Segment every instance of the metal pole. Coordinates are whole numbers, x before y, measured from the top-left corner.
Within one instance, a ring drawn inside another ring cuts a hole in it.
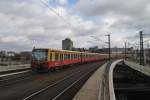
[[[105,36],[108,36],[108,45],[109,57],[109,62],[111,58],[111,53],[110,40],[110,34],[109,34]]]
[[[109,44],[109,61],[111,58],[111,53],[110,42],[110,34],[108,34]]]
[[[126,41],[125,44],[125,61],[126,59],[126,52],[127,54],[126,49]]]
[[[144,53],[143,40],[143,31],[140,31],[140,65],[144,65]]]

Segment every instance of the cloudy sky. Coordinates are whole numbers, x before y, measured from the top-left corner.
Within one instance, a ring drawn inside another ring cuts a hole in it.
[[[52,48],[61,49],[61,41],[66,38],[71,38],[74,42],[74,47],[82,47],[87,48],[92,46],[107,47],[107,44],[105,43],[107,40],[106,34],[111,34],[112,47],[116,46],[123,47],[125,41],[130,42],[130,45],[134,43],[138,43],[139,39],[139,31],[142,30],[144,34],[145,39],[148,39],[150,36],[150,0],[0,0],[0,50],[12,50],[17,51],[32,50],[33,46],[38,47],[46,47]]]

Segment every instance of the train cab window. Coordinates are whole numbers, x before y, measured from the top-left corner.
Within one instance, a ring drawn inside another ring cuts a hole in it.
[[[37,49],[33,51],[32,52],[32,60],[39,61],[46,61],[48,58],[48,50],[42,50],[44,49],[39,50]]]

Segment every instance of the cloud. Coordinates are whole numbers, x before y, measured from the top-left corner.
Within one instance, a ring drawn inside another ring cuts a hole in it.
[[[22,2],[18,0],[14,0],[10,2],[6,0],[4,1],[0,1],[2,6],[0,6],[0,20],[1,24],[0,27],[0,31],[1,39],[0,37],[1,45],[0,43],[1,49],[6,49],[11,50],[12,46],[16,50],[31,50],[33,46],[34,45],[38,47],[60,48],[61,48],[61,42],[65,37],[77,38],[80,36],[85,36],[91,34],[91,33],[96,31],[97,26],[91,21],[86,20],[81,17],[77,15],[71,14],[69,12],[66,8],[62,7],[54,7],[53,10],[50,10],[41,3],[34,3],[35,1],[33,0],[33,2],[25,1]],[[5,7],[9,5],[9,9]]]
[[[113,34],[117,33],[120,37],[123,36],[129,41],[136,39],[139,39],[139,35],[138,31],[144,30],[143,31],[143,33],[147,35],[145,36],[150,36],[150,28],[149,30],[150,22],[150,1],[148,0],[131,0],[133,1],[128,0],[124,1],[120,0],[80,0],[74,7],[74,11],[78,12],[80,14],[86,18],[91,18],[95,17],[96,21],[100,23],[97,24],[100,24],[101,22],[102,28],[101,32],[113,33],[112,34],[112,36],[116,36]],[[132,36],[130,38],[130,35],[134,35]],[[112,39],[115,40],[115,38]]]
[[[112,46],[118,46],[122,47],[124,41],[133,41],[134,39],[138,39],[138,31],[143,30],[143,33],[148,37],[150,33],[150,28],[149,30],[150,22],[150,0],[136,0],[128,1],[130,0],[125,1],[119,0],[80,0],[69,6],[70,2],[67,0],[44,0],[48,4],[50,8],[48,8],[39,0],[24,0],[26,1],[18,0],[1,0],[0,3],[0,40],[1,44],[0,45],[1,49],[7,49],[11,50],[13,48],[18,51],[25,50],[31,50],[33,46],[42,47],[46,47],[60,49],[62,40],[68,37],[74,41],[75,47],[84,47],[88,48],[88,47],[97,45],[101,47],[106,44],[107,38],[104,34],[111,34]],[[94,35],[103,40],[103,43],[94,39],[89,36]],[[55,6],[51,3],[58,3]],[[88,41],[94,41],[90,43]]]
[[[69,2],[66,0],[58,0],[59,4],[61,5],[65,5]]]

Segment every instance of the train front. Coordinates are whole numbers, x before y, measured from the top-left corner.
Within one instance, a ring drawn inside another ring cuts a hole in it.
[[[33,49],[32,52],[32,54],[31,67],[33,71],[41,72],[45,72],[48,71],[48,49]]]

